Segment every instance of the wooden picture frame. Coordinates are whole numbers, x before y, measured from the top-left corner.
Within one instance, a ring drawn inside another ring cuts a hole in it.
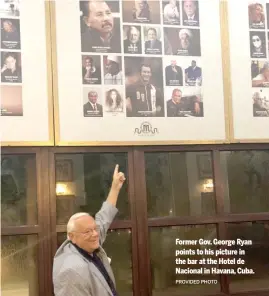
[[[56,182],[72,182],[73,180],[73,161],[71,160],[56,160],[55,168],[56,172]]]
[[[195,60],[202,67],[202,87],[198,81],[196,87],[185,88],[184,96],[194,99],[197,95],[200,106],[205,106],[205,110],[193,112],[191,107],[184,115],[168,116],[166,107],[171,98],[173,87],[166,85],[160,77],[160,73],[165,78],[165,69],[170,66],[172,54],[164,51],[154,58],[146,54],[135,56],[125,53],[123,47],[120,53],[116,50],[109,52],[122,60],[123,81],[117,86],[124,99],[123,110],[112,113],[106,109],[107,86],[102,78],[96,78],[99,84],[91,85],[83,82],[81,61],[86,54],[94,58],[101,56],[96,63],[102,69],[107,58],[107,47],[100,48],[97,46],[86,51],[82,47],[84,25],[81,21],[83,14],[79,1],[69,1],[65,3],[65,13],[62,13],[62,4],[57,1],[51,1],[52,54],[54,90],[54,108],[55,146],[123,146],[166,145],[224,143],[229,143],[229,122],[225,120],[228,116],[228,99],[226,102],[226,91],[223,86],[223,80],[224,72],[219,71],[219,64],[226,70],[227,59],[222,59],[222,50],[227,51],[225,42],[222,42],[221,34],[224,28],[222,24],[223,10],[220,2],[216,0],[208,2],[200,1],[199,12],[203,21],[199,27],[200,34],[212,36],[210,43],[203,44],[203,38],[198,42],[202,49],[210,47],[210,51],[204,50],[200,53],[196,53]],[[159,107],[162,112],[157,117],[154,110],[142,111],[137,114],[126,115],[128,110],[125,98],[128,86],[134,85],[140,74],[139,65],[144,64],[144,59],[153,66],[151,84],[158,86],[162,103]],[[101,110],[91,111],[86,109],[90,90],[95,90]],[[115,24],[121,23],[124,16],[123,10],[117,6],[111,9]],[[178,63],[184,61],[183,70],[189,68],[194,56],[184,56],[177,55]],[[125,36],[124,25],[117,32],[119,39],[124,40]],[[208,9],[215,11],[210,18],[205,17]],[[175,125],[186,125],[186,129],[175,130]],[[212,88],[212,73],[215,73],[214,80],[214,88]],[[116,126],[125,126],[118,133]],[[160,23],[158,26],[161,30],[166,26]],[[72,128],[70,128],[70,114],[72,114]],[[60,73],[73,73],[71,77]],[[172,36],[175,32],[173,27],[170,32]],[[164,35],[160,41],[165,42]],[[70,48],[70,37],[73,41]],[[65,62],[72,59],[73,63]],[[95,54],[98,47],[98,55]],[[213,59],[216,63],[210,63]],[[70,50],[66,51],[67,46]],[[158,71],[153,70],[157,67]]]
[[[71,215],[72,216],[74,214],[75,208],[75,196],[73,195],[67,195],[63,196],[57,196],[56,203],[57,215],[56,213],[57,225],[66,225]]]
[[[211,155],[209,154],[200,154],[196,156],[197,166],[199,179],[206,179],[213,178],[212,161]]]

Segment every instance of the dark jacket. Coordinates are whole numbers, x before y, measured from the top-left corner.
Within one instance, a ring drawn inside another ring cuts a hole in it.
[[[81,37],[81,46],[82,52],[101,52],[120,53],[121,51],[121,46],[120,33],[118,32],[114,29],[112,33],[111,40],[110,38],[109,43],[105,44],[101,38],[99,32],[93,29],[87,28],[86,28]]]
[[[88,102],[83,106],[84,112],[84,116],[87,117],[102,117],[103,115],[103,109],[102,105],[101,105],[97,103],[96,102],[97,111],[93,109],[93,108],[90,102]]]

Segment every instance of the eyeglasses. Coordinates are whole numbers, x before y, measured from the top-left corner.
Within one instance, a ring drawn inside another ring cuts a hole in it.
[[[254,42],[260,42],[260,39],[259,38],[255,38],[251,40]]]
[[[73,231],[71,232],[78,233],[79,233],[86,236],[92,236],[94,231],[98,233],[99,233],[98,230],[98,228],[96,227],[92,229],[90,229],[88,230],[83,232]]]

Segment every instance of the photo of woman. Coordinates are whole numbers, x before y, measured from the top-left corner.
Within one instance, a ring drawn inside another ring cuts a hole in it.
[[[116,89],[115,88],[108,90],[106,93],[106,102],[105,100],[106,108],[106,112],[123,112],[123,101],[119,91]]]
[[[265,27],[265,18],[264,11],[263,7],[261,3],[253,3],[248,6],[249,16],[249,28],[254,29],[264,29]]]

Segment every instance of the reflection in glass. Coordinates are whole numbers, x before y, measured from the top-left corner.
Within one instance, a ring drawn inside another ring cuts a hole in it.
[[[37,237],[34,235],[22,235],[18,236],[2,236],[1,268],[3,272],[1,274],[1,296],[19,296],[38,295],[37,262]]]
[[[33,225],[37,223],[37,196],[36,165],[35,155],[2,155],[1,158],[1,226]]]
[[[108,256],[111,260],[111,264],[113,272],[115,277],[117,290],[119,295],[126,296],[133,296],[132,271],[132,262],[131,258],[132,254],[131,243],[131,230],[110,230],[107,234],[106,240],[103,247]],[[66,233],[59,233],[57,237],[58,247],[63,243],[66,238]]]
[[[172,153],[145,153],[146,178],[147,188],[148,212],[148,217],[167,216],[176,216],[189,215],[193,216],[202,215],[215,215],[215,201],[211,154],[208,152],[199,153],[193,152],[184,152],[180,153],[174,152]]]
[[[176,245],[176,239],[185,240],[198,240],[202,238],[206,240],[212,240],[217,237],[215,225],[195,225],[193,226],[182,226],[159,228],[150,228],[150,252],[153,293],[153,296],[180,295],[186,295],[198,293],[197,295],[205,294],[213,292],[218,293],[220,290],[219,277],[215,275],[210,275],[176,274],[175,269],[180,268],[185,269],[189,267],[195,269],[217,267],[216,265],[200,264],[198,260],[210,258],[215,259],[215,256],[208,256],[198,255],[196,250],[198,249],[203,251],[209,246],[182,245]],[[203,280],[215,280],[216,284],[210,284],[206,285],[202,284],[176,284],[176,280]],[[182,254],[176,257],[174,252],[177,250],[183,252],[190,250],[196,254],[190,255],[191,254],[186,255]],[[176,264],[176,258],[180,258],[182,260],[186,260],[186,264]],[[188,264],[187,259],[197,260],[197,264]]]
[[[242,274],[238,275],[230,276],[230,291],[233,292],[244,291],[248,291],[262,289],[269,289],[269,272],[268,274],[269,266],[269,222],[265,223],[259,222],[248,222],[246,223],[231,223],[227,224],[228,227],[227,238],[231,240],[235,240],[239,239],[252,241],[252,245],[241,246],[237,246],[232,249],[239,249],[239,248],[245,251],[245,255],[240,256],[236,257],[245,260],[245,265],[231,265],[231,268],[237,268],[239,267],[251,269],[256,273],[254,275],[250,274]]]
[[[223,186],[225,194],[225,211],[232,213],[269,212],[269,206],[269,151],[234,151],[230,152],[221,152],[221,163]]]
[[[71,215],[72,215],[76,212],[87,212],[94,216],[98,212],[102,204],[106,199],[111,185],[114,169],[116,164],[119,164],[120,170],[124,172],[128,181],[127,158],[127,153],[89,153],[87,154],[57,154],[55,163],[56,175],[56,192],[57,198],[56,202],[57,210],[57,224],[66,224]],[[121,190],[117,205],[119,212],[116,217],[116,219],[129,219],[128,188],[128,184],[126,181]]]

